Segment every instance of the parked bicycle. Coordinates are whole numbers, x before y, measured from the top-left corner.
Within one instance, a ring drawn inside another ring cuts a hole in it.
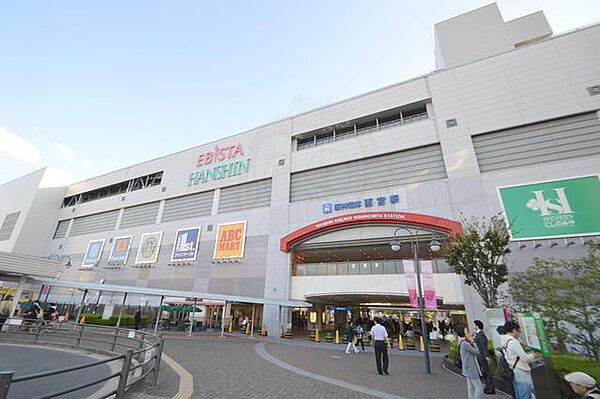
[[[20,326],[19,325],[19,330],[28,332],[32,334],[54,333],[60,326],[60,322],[51,321],[34,319],[24,318]]]

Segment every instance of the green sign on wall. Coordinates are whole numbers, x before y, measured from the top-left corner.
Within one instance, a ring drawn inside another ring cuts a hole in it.
[[[582,177],[503,187],[498,188],[498,192],[505,215],[510,227],[511,238],[515,240],[536,239],[600,234],[600,178],[596,175]]]

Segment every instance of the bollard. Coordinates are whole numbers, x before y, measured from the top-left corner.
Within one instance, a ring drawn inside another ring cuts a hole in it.
[[[82,338],[84,327],[85,326],[84,324],[80,324],[75,326],[79,326],[79,332],[77,340],[77,346],[80,346]]]
[[[339,330],[336,330],[335,340],[335,344],[339,344],[341,343],[340,339]]]
[[[231,333],[232,333],[233,323],[231,320],[228,327],[228,332]]]
[[[319,342],[321,341],[320,336],[320,331],[318,328],[315,332],[315,342]]]
[[[401,333],[398,337],[398,350],[405,350],[404,345],[402,334]]]
[[[116,392],[116,399],[120,399],[124,398],[126,385],[127,385],[127,381],[130,367],[133,353],[133,349],[128,349],[125,353],[123,358],[123,362],[118,382],[118,386]]]
[[[246,325],[245,332],[246,335],[250,335],[251,330],[251,326],[250,322],[251,324],[250,320]]]
[[[5,372],[0,372],[0,399],[4,399],[7,397],[14,371],[9,371]]]
[[[424,352],[424,341],[422,336],[420,336],[420,351],[423,352]]]

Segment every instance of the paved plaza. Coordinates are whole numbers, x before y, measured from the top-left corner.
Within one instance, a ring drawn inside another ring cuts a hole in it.
[[[2,371],[14,371],[14,378],[63,368],[91,363],[106,358],[100,355],[46,347],[28,346],[1,343],[0,348],[0,363]],[[115,365],[105,364],[63,374],[37,379],[33,381],[25,381],[12,384],[9,391],[8,399],[33,398],[63,390],[74,385],[74,381],[78,384],[90,379],[98,379],[116,372]],[[112,390],[116,385],[116,379],[106,384],[99,384],[72,394],[61,395],[61,399],[72,399],[100,397],[106,392]]]
[[[466,385],[465,380],[450,373],[442,368],[442,356],[438,354],[432,359],[433,375],[426,375],[422,355],[417,352],[400,353],[396,350],[390,356],[390,376],[381,376],[376,373],[373,350],[370,346],[365,353],[348,355],[344,353],[345,345],[326,345],[299,340],[283,341],[271,339],[262,339],[203,337],[171,337],[165,340],[165,353],[193,376],[193,398],[217,397],[222,398],[376,398],[403,399],[428,399],[436,397],[448,397],[461,398],[466,397]],[[171,398],[179,385],[179,378],[164,362],[159,380],[159,386],[129,393],[131,398]],[[504,396],[496,395],[488,398]]]

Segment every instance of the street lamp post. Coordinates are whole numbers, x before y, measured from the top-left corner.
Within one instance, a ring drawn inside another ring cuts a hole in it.
[[[409,233],[413,252],[414,262],[416,269],[419,311],[421,334],[424,344],[425,365],[425,369],[428,374],[431,374],[429,339],[425,322],[424,301],[421,280],[421,270],[419,262],[418,241],[415,235],[420,231],[418,228],[414,235],[408,228],[400,227],[394,231],[394,236],[390,244],[391,251],[397,252],[400,251],[402,245],[397,234],[398,230],[403,230]],[[429,246],[432,251],[436,252],[440,250],[441,246],[440,242],[433,238],[432,239]]]

